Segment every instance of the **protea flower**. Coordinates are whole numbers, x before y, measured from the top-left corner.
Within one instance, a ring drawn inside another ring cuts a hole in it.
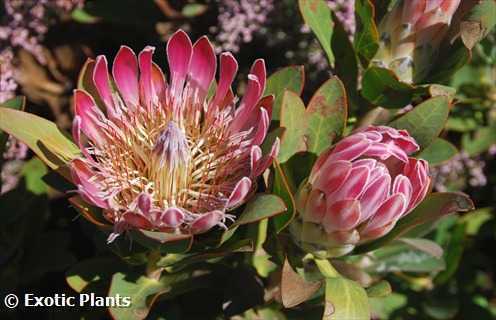
[[[215,77],[217,65],[213,47],[205,36],[201,38],[193,45],[184,31],[177,31],[167,43],[167,55],[171,77],[168,83],[159,67],[151,61],[154,48],[146,47],[137,57],[130,48],[123,46],[116,55],[112,69],[113,78],[109,76],[106,59],[103,55],[96,58],[93,78],[99,97],[95,97],[82,90],[76,90],[74,94],[76,116],[73,125],[73,135],[84,155],[71,163],[73,178],[83,199],[103,209],[105,217],[114,224],[114,232],[109,238],[110,242],[123,231],[132,228],[159,231],[177,235],[203,233],[215,226],[225,226],[226,218],[234,218],[225,212],[242,204],[254,188],[256,178],[270,165],[278,150],[278,139],[268,155],[262,156],[260,145],[266,136],[271,116],[272,96],[262,98],[265,86],[266,72],[263,59],[255,61],[248,76],[246,91],[237,108],[231,85],[237,71],[237,62],[230,53],[221,53],[219,79],[214,94],[208,94]],[[84,147],[80,135],[81,131],[88,139],[88,145]],[[100,111],[97,98],[103,102],[106,112]]]
[[[439,47],[449,28],[453,16],[461,1],[457,0],[400,0],[394,7],[383,19],[379,27],[381,46],[374,60],[376,64],[393,70],[402,81],[409,82],[421,82],[430,70]]]
[[[320,156],[313,168],[309,179],[301,185],[297,195],[297,207],[299,214],[291,226],[291,230],[297,241],[303,248],[316,251],[322,250],[331,255],[347,254],[357,244],[381,237],[389,232],[400,218],[405,216],[423,200],[429,190],[430,178],[428,174],[428,163],[424,160],[407,157],[420,148],[414,140],[405,130],[397,130],[386,126],[376,127],[371,126],[364,130],[355,133],[345,138]]]

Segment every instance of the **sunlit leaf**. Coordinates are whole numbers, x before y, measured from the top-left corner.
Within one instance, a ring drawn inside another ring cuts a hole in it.
[[[314,33],[322,46],[332,67],[334,64],[334,56],[332,51],[330,42],[332,37],[334,23],[331,18],[331,11],[325,0],[299,0],[299,8],[305,22]]]
[[[129,297],[131,302],[129,306],[125,307],[109,307],[110,313],[114,319],[139,320],[147,317],[151,307],[159,295],[167,293],[172,290],[172,285],[176,282],[188,279],[189,275],[185,273],[172,274],[163,276],[159,279],[150,278],[143,275],[135,274],[127,274],[119,272],[113,275],[108,296],[115,296],[118,294],[122,297]]]
[[[392,290],[391,286],[388,281],[382,280],[369,287],[366,291],[369,298],[374,298],[385,297],[391,294]]]
[[[325,297],[325,306],[323,320],[344,320],[342,319],[366,320],[370,320],[370,312],[368,298],[364,289],[355,282],[341,277],[334,278],[326,278]]]
[[[45,119],[29,113],[0,107],[0,129],[12,135],[30,147],[38,156],[45,163],[51,168],[55,170],[64,168],[67,163],[79,155],[80,151],[74,143],[66,137],[62,131],[60,131],[54,123]],[[70,177],[66,171],[65,176]]]
[[[35,194],[39,195],[47,192],[47,186],[41,178],[47,173],[47,169],[45,165],[37,158],[33,158],[25,163],[22,170],[22,173],[25,179],[26,185],[26,189]]]
[[[93,258],[86,260],[84,260],[71,267],[66,273],[66,280],[69,286],[78,293],[80,293],[93,283],[107,279],[109,280],[116,271],[123,267],[123,263],[114,258]]]
[[[5,101],[0,104],[0,107],[13,109],[18,110],[24,110],[26,101],[25,97],[19,96]],[[7,134],[1,130],[0,131],[0,167],[2,166],[4,151],[5,153],[5,147],[8,140],[8,134]],[[1,187],[1,180],[3,179],[0,179],[0,189]]]
[[[181,11],[182,15],[189,18],[194,17],[201,15],[207,11],[208,7],[207,5],[198,3],[189,3],[184,6]]]

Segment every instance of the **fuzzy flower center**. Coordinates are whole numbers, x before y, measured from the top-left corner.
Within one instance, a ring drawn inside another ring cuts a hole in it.
[[[233,134],[229,133],[230,114],[226,112],[224,120],[214,124],[206,122],[202,114],[203,106],[188,100],[183,112],[176,113],[170,104],[153,108],[151,112],[136,112],[124,106],[120,118],[108,124],[106,130],[111,139],[103,146],[94,146],[94,154],[105,180],[103,185],[107,186],[106,196],[114,206],[117,212],[124,212],[137,198],[142,193],[150,193],[152,200],[152,207],[159,211],[172,207],[182,208],[187,212],[199,214],[224,208],[234,184],[247,174],[249,160],[243,149],[249,147],[244,142],[250,132],[244,132]]]

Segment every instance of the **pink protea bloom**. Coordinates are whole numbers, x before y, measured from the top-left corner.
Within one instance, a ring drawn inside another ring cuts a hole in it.
[[[263,156],[260,146],[266,135],[271,118],[272,96],[262,98],[266,80],[264,60],[255,61],[249,75],[245,94],[236,108],[231,86],[238,69],[236,59],[229,53],[221,53],[219,77],[215,92],[209,94],[217,68],[216,55],[208,39],[204,36],[193,44],[183,31],[177,31],[167,43],[167,55],[170,73],[170,82],[166,79],[160,68],[152,62],[153,47],[146,47],[137,57],[130,48],[123,46],[116,55],[110,78],[105,56],[97,57],[92,78],[99,96],[94,98],[85,90],[76,90],[74,96],[76,114],[73,126],[73,136],[81,148],[82,156],[71,163],[72,174],[79,193],[86,201],[104,210],[105,217],[114,224],[114,232],[109,238],[110,242],[124,230],[135,228],[164,232],[176,235],[204,233],[214,226],[223,226],[227,218],[235,218],[225,212],[242,204],[254,189],[255,180],[271,163],[278,151],[279,141],[275,142],[269,154]],[[82,144],[81,132],[88,138],[87,146]],[[103,102],[103,106],[96,106],[97,97]]]
[[[393,69],[403,81],[412,82],[421,81],[432,66],[433,59],[441,43],[448,31],[453,17],[462,0],[400,0],[382,20],[379,29],[381,40],[381,46],[374,60],[378,64]]]
[[[293,228],[293,232],[304,245],[323,248],[339,255],[350,251],[356,244],[378,238],[389,232],[400,218],[406,215],[422,201],[428,192],[430,183],[428,164],[425,160],[407,157],[420,148],[414,140],[405,130],[398,130],[385,126],[375,127],[371,126],[347,137],[319,157],[308,180],[301,186],[297,196],[297,208],[300,214]]]

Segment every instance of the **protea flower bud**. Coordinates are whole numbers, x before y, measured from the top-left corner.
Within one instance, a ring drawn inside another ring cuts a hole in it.
[[[449,28],[453,16],[461,1],[457,0],[400,0],[383,19],[379,27],[380,40],[381,42],[379,51],[373,61],[377,65],[391,69],[396,73],[401,80],[409,83],[422,81],[430,70],[439,47]]]
[[[293,222],[290,230],[303,249],[314,251],[323,251],[332,256],[345,254],[352,250],[356,244],[378,238],[388,233],[400,218],[406,215],[422,201],[429,190],[430,178],[428,174],[428,163],[424,160],[407,157],[420,148],[414,140],[406,131],[383,126],[379,127],[372,126],[347,137],[319,157],[312,170],[310,177],[301,185],[297,195],[297,209],[300,215]]]
[[[159,67],[152,62],[153,47],[146,47],[137,57],[130,48],[122,46],[115,59],[112,68],[113,80],[109,75],[105,56],[96,57],[93,80],[105,112],[101,111],[94,97],[84,90],[75,90],[75,114],[73,134],[84,155],[70,164],[74,180],[82,197],[90,203],[103,209],[105,216],[115,226],[109,242],[124,230],[132,228],[159,231],[177,235],[202,233],[217,225],[223,226],[227,218],[234,218],[225,212],[242,204],[254,188],[254,181],[271,163],[278,151],[278,139],[269,154],[262,156],[260,145],[266,136],[271,116],[272,96],[261,98],[265,88],[266,74],[264,60],[257,60],[251,69],[245,95],[236,109],[231,84],[237,71],[237,62],[229,52],[220,55],[220,73],[215,92],[210,96],[208,92],[214,79],[217,67],[214,49],[206,37],[201,38],[193,45],[184,31],[177,31],[167,43],[167,53],[171,78],[168,84]],[[90,146],[84,146],[80,136],[81,130],[88,139]]]

